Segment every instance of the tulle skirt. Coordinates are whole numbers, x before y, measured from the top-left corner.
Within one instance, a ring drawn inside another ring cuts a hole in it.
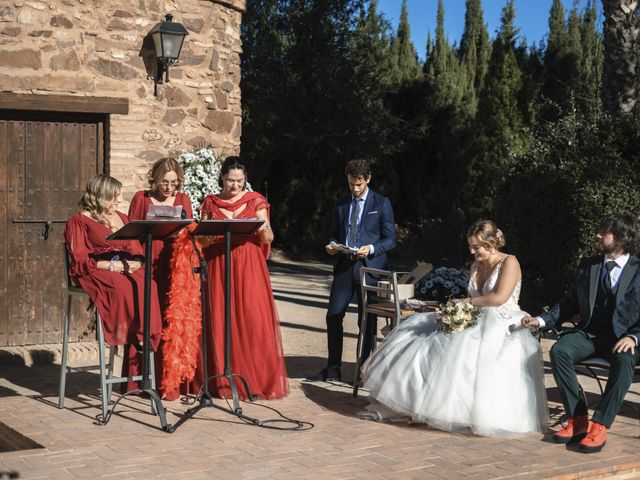
[[[369,407],[383,417],[390,416],[389,411],[408,416],[413,420],[447,431],[467,431],[484,436],[504,436],[546,431],[548,415],[541,351],[538,341],[526,330],[509,331],[509,325],[518,324],[526,313],[519,310],[507,310],[500,308],[482,308],[477,325],[458,333],[438,333],[435,320],[437,313],[414,314],[396,327],[363,366],[364,388],[369,390],[371,397],[388,408],[377,408],[374,401]]]

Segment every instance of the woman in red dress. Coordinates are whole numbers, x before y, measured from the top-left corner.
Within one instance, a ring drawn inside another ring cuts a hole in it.
[[[269,224],[269,204],[260,193],[245,191],[246,170],[237,157],[228,157],[222,165],[219,183],[223,190],[219,195],[208,195],[203,202],[201,213],[203,220],[246,219],[257,219],[266,221],[253,235],[233,237],[231,254],[232,274],[231,311],[232,345],[231,366],[233,373],[240,375],[246,379],[253,394],[262,399],[275,399],[285,397],[289,390],[281,339],[279,321],[266,263],[273,234]],[[208,375],[221,374],[224,366],[224,238],[215,236],[202,240],[210,276],[210,298],[211,302],[213,335],[208,330],[207,337]],[[230,397],[227,381],[210,381],[209,388],[219,396]],[[237,382],[239,396],[246,398],[244,388],[241,383]]]
[[[80,211],[67,221],[65,229],[65,242],[70,258],[70,275],[89,295],[101,315],[106,341],[112,345],[141,345],[143,340],[144,252],[139,241],[121,240],[107,241],[106,237],[128,223],[128,217],[116,210],[122,199],[121,193],[122,183],[106,175],[97,175],[88,182],[85,193],[79,203]],[[152,348],[156,350],[160,340],[161,330],[160,310],[155,283],[152,287],[150,333]]]
[[[159,159],[155,162],[148,174],[149,190],[138,191],[134,196],[129,207],[129,220],[147,220],[149,211],[151,205],[160,206],[177,207],[174,213],[179,214],[181,219],[189,219],[193,217],[191,202],[188,196],[180,191],[184,182],[184,173],[179,163],[174,158],[167,157]],[[165,312],[168,305],[168,296],[170,285],[170,273],[169,263],[172,254],[173,238],[163,240],[154,240],[152,261],[153,269],[153,277],[157,284],[161,310],[164,324]],[[129,375],[137,375],[141,366],[135,351],[125,352],[129,359]],[[162,377],[162,347],[156,356],[156,368],[157,376]],[[161,392],[166,400],[174,400],[180,396],[178,390],[170,392]],[[137,388],[137,382],[128,382],[128,390]],[[159,380],[157,385],[162,385]]]

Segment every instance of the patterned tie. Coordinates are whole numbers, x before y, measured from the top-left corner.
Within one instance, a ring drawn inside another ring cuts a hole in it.
[[[357,228],[357,224],[360,208],[360,201],[354,198],[354,203],[352,207],[349,226],[350,231],[349,232],[349,244],[348,246],[352,247],[356,247]]]
[[[617,263],[614,261],[607,261],[603,267],[603,285],[605,292],[610,293],[612,290],[612,286],[611,281],[610,274],[613,268],[617,267]]]

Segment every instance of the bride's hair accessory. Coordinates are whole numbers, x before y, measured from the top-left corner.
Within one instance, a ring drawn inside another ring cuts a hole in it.
[[[487,246],[499,249],[505,246],[506,240],[504,233],[490,220],[478,220],[468,229],[467,238],[476,237],[479,241]]]

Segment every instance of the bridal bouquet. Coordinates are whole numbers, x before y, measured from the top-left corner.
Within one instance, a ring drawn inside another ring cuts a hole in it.
[[[437,320],[438,324],[438,331],[444,333],[459,332],[476,324],[480,312],[479,309],[470,304],[466,299],[452,299],[441,305],[442,313],[441,317]]]

